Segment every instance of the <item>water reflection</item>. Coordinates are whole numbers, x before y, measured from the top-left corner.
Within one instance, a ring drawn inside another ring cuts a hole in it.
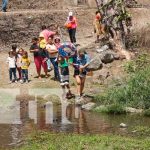
[[[141,125],[149,126],[150,124],[150,119],[139,116],[132,115],[124,116],[126,115],[121,116],[105,115],[83,111],[80,107],[72,104],[66,103],[60,104],[56,104],[48,101],[44,102],[37,103],[37,101],[32,99],[34,98],[33,97],[29,97],[19,102],[21,106],[17,105],[17,109],[20,114],[20,121],[17,117],[16,119],[16,124],[4,124],[0,124],[0,140],[1,138],[0,145],[2,147],[11,146],[15,146],[19,144],[23,141],[23,135],[25,136],[31,133],[35,130],[41,130],[45,131],[58,133],[62,132],[66,133],[87,134],[87,133],[92,134],[105,134],[109,133],[122,134],[126,134],[128,133],[128,129],[120,129],[119,126],[120,123],[123,122],[130,126],[134,126]],[[17,124],[18,120],[19,121],[23,124]],[[19,111],[18,109],[19,106]]]

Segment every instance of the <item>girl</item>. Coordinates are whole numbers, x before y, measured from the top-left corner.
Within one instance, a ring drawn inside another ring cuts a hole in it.
[[[28,57],[28,53],[25,51],[24,50],[21,61],[21,65],[22,79],[22,83],[26,82],[27,84],[29,82],[28,75],[28,69],[30,65],[30,61]]]
[[[80,50],[79,52],[78,50],[78,55],[76,59],[76,62],[72,65],[74,65],[74,76],[76,80],[77,84],[78,99],[79,98],[80,100],[80,98],[83,94],[84,86],[86,77],[87,69],[88,64],[89,66],[90,60],[90,59],[88,55],[87,54],[86,55],[84,51]]]
[[[7,62],[9,66],[9,74],[10,82],[8,83],[13,83],[11,82],[15,81],[16,84],[17,82],[16,69],[16,58],[13,52],[14,51],[10,51],[9,53],[9,57],[7,58]],[[14,76],[14,80],[13,80],[12,76]]]
[[[22,78],[21,67],[21,63],[22,55],[24,51],[22,48],[20,48],[17,54],[17,60],[16,64],[18,73],[19,75],[19,79],[21,83],[22,79],[21,81]]]

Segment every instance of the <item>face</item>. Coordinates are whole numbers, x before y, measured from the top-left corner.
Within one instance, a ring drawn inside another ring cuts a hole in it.
[[[20,49],[18,53],[22,55],[23,51],[23,49]]]
[[[55,43],[60,43],[60,39],[55,39]]]
[[[53,43],[53,39],[50,37],[49,36],[48,43],[51,44]]]

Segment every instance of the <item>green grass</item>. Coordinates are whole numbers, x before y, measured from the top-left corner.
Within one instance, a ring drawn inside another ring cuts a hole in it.
[[[150,138],[140,139],[127,138],[118,136],[114,136],[110,135],[109,136],[89,135],[73,135],[57,134],[53,134],[41,132],[42,133],[37,133],[33,135],[26,141],[25,145],[15,150],[149,150],[150,148]]]
[[[125,108],[121,105],[117,104],[113,104],[113,105],[104,106],[100,106],[93,109],[93,111],[102,113],[113,114],[117,115],[122,114],[126,114],[126,112]]]

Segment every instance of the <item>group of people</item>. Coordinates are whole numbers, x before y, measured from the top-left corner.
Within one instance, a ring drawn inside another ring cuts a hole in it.
[[[49,31],[45,25],[42,26],[42,30],[40,33],[38,38],[34,37],[32,40],[32,44],[30,48],[30,53],[32,53],[34,57],[34,61],[36,68],[37,74],[39,79],[41,79],[41,69],[42,67],[45,73],[45,78],[48,78],[48,72],[52,71],[51,66],[53,66],[54,74],[54,79],[55,81],[59,81],[64,93],[64,97],[69,98],[70,98],[74,96],[71,91],[70,89],[69,80],[70,72],[69,74],[70,67],[71,65],[74,69],[74,78],[76,79],[77,85],[77,89],[78,97],[80,98],[83,94],[84,85],[86,77],[87,69],[88,66],[90,62],[90,58],[89,57],[83,50],[77,50],[76,44],[76,40],[75,36],[77,24],[76,22],[76,18],[74,17],[72,12],[70,12],[66,22],[65,25],[67,27],[69,34],[70,38],[70,42],[62,42],[60,37],[57,36],[57,32]],[[13,45],[11,50],[7,59],[7,61],[9,65],[9,69],[10,83],[19,81],[22,83],[27,83],[29,82],[28,73],[28,69],[30,65],[30,60],[28,57],[28,52],[22,49],[22,48],[18,50],[16,45]],[[18,70],[18,79],[16,73]],[[66,91],[67,88],[67,93]]]

